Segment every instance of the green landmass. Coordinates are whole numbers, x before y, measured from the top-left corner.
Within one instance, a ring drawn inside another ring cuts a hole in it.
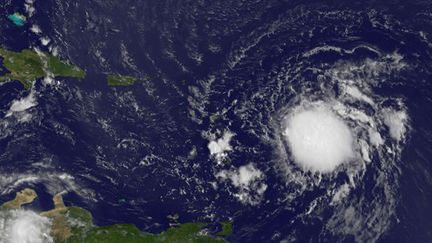
[[[182,224],[176,227],[171,228],[159,234],[142,233],[135,225],[120,224],[112,225],[113,226],[96,227],[87,232],[82,240],[83,241],[69,241],[72,242],[83,242],[94,243],[105,242],[110,243],[119,242],[142,243],[187,243],[185,242],[196,243],[204,242],[213,243],[219,243],[226,242],[224,239],[202,233],[204,228],[210,224],[208,223],[190,223]]]
[[[232,223],[228,221],[224,222],[219,223],[222,225],[222,231],[216,234],[219,236],[228,236],[232,234],[233,232]]]
[[[109,74],[107,77],[107,82],[109,86],[126,86],[134,84],[137,79],[136,77],[130,76],[114,74]]]
[[[27,49],[23,50],[20,52],[15,52],[0,48],[0,55],[3,59],[2,65],[10,72],[0,77],[0,82],[5,81],[16,80],[22,83],[25,88],[27,89],[31,88],[33,80],[44,77],[49,74],[55,77],[69,77],[81,79],[85,77],[86,73],[78,67],[67,63],[50,54]]]
[[[49,217],[52,221],[51,235],[56,243],[98,243],[102,242],[107,243],[218,243],[227,242],[223,237],[229,236],[232,232],[232,226],[230,222],[224,222],[220,223],[222,230],[214,235],[205,232],[205,228],[213,223],[199,222],[180,224],[158,234],[154,234],[140,231],[135,225],[129,224],[118,224],[106,226],[98,226],[93,224],[93,219],[90,212],[80,207],[67,207],[64,203],[61,193],[53,196],[54,208],[48,211],[42,212],[40,216]],[[38,195],[31,189],[25,189],[18,194],[14,200],[4,203],[0,208],[5,209],[16,209],[27,203],[31,203]]]
[[[221,115],[217,113],[213,114],[208,118],[210,119],[210,123],[214,123],[221,118]]]

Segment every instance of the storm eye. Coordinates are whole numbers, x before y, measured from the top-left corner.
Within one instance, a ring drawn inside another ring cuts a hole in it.
[[[347,124],[329,109],[324,106],[319,106],[298,111],[287,119],[284,133],[294,159],[295,163],[305,170],[316,172],[327,173],[332,171],[341,164],[354,158],[353,136]]]

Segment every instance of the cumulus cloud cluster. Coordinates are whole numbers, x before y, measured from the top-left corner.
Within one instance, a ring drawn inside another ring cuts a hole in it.
[[[15,115],[18,119],[19,121],[24,122],[30,121],[32,116],[30,112],[25,112],[29,109],[37,105],[37,102],[35,94],[33,90],[32,90],[28,96],[13,101],[8,112],[6,113],[6,117],[11,117],[9,116]]]
[[[406,130],[406,125],[408,117],[405,111],[396,111],[389,109],[385,109],[384,112],[383,116],[384,118],[384,122],[389,129],[390,134],[392,138],[398,141],[399,141],[404,137]]]
[[[223,181],[229,180],[233,186],[238,190],[234,195],[237,197],[240,202],[253,205],[258,204],[261,200],[264,193],[268,186],[263,182],[264,174],[251,163],[247,164],[248,165],[241,166],[237,169],[229,170],[223,170],[217,173],[215,176]]]
[[[222,137],[216,140],[210,141],[208,145],[208,149],[210,150],[210,155],[215,157],[219,164],[221,161],[227,157],[227,152],[232,151],[232,146],[231,148],[230,142],[234,135],[233,133],[229,131],[225,131],[225,132]]]

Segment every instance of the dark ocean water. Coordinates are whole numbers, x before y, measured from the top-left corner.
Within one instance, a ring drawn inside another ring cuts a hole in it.
[[[432,8],[430,2],[394,1],[331,2],[311,1],[132,1],[102,0],[87,1],[35,0],[36,13],[23,28],[17,28],[4,17],[0,19],[0,44],[10,49],[37,48],[46,51],[55,49],[59,56],[85,69],[88,75],[83,81],[58,77],[58,83],[49,86],[37,79],[33,91],[38,104],[26,111],[31,117],[31,121],[19,122],[19,115],[5,118],[13,100],[30,95],[15,82],[0,85],[0,113],[2,118],[0,144],[1,200],[12,198],[15,190],[29,185],[36,188],[40,197],[33,207],[42,210],[52,207],[51,194],[66,190],[65,202],[92,210],[96,224],[132,223],[144,230],[159,232],[169,227],[168,215],[178,213],[181,222],[234,220],[234,233],[229,239],[235,242],[410,242],[432,241],[432,167],[430,163],[432,142],[431,61]],[[337,82],[351,81],[360,87],[372,87],[366,91],[379,108],[357,101],[348,104],[380,122],[380,109],[404,109],[409,118],[406,135],[402,141],[392,141],[384,124],[377,125],[389,150],[370,149],[371,161],[362,168],[353,166],[322,177],[303,172],[293,164],[285,143],[280,140],[280,125],[289,108],[298,104],[298,96],[325,101],[330,95],[339,98],[343,92]],[[254,203],[245,203],[234,196],[239,189],[229,183],[220,182],[215,175],[222,170],[231,170],[251,163],[265,175],[263,182],[267,187],[263,195],[247,192],[255,197]],[[235,134],[228,160],[220,165],[209,155],[208,142],[215,136],[220,138],[227,129]],[[109,73],[137,76],[140,82],[128,87],[108,87],[104,78]],[[17,11],[24,12],[24,1],[4,1],[0,6],[3,16]],[[332,206],[334,191],[351,181],[355,184],[341,203]],[[32,24],[40,25],[41,34],[32,33],[29,29]],[[41,45],[40,37],[50,37],[49,47]],[[210,119],[214,113],[219,117],[215,122]]]

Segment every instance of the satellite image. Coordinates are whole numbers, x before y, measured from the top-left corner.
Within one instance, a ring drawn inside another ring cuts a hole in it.
[[[432,242],[432,0],[130,0],[0,0],[0,243],[202,243],[206,242],[261,243],[271,242],[412,243]]]

